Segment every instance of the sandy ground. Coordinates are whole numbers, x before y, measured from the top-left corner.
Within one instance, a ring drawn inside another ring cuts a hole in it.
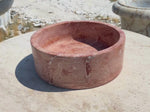
[[[94,20],[94,19],[99,17],[110,18],[118,18],[118,16],[113,13],[112,10],[112,6],[113,2],[111,2],[108,0],[15,0],[13,5],[12,9],[20,13],[22,16],[33,19],[33,20],[38,19],[51,23],[62,21],[73,20]]]
[[[10,24],[7,29],[5,27],[1,27],[3,33],[5,34],[0,36],[0,41],[4,40],[8,38],[13,37],[20,34],[35,30],[39,30],[38,29],[46,26],[47,25],[63,21],[78,20],[88,20],[105,22],[111,24],[115,25],[119,27],[120,27],[120,21],[119,16],[118,16],[112,12],[112,6],[114,2],[110,2],[115,0],[14,0],[13,6],[10,10],[11,13],[10,13],[12,19]],[[5,23],[6,21],[6,17],[5,17],[1,23]],[[8,16],[8,20],[9,18],[10,16]]]

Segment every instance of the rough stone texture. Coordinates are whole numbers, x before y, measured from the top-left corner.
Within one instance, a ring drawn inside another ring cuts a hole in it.
[[[73,89],[82,89],[96,87],[105,84],[110,81],[114,79],[120,72],[122,68],[124,50],[125,38],[124,32],[120,29],[101,22],[79,21],[73,21],[69,22],[64,22],[52,25],[49,26],[38,31],[32,36],[31,40],[33,55],[37,72],[41,78],[53,85],[66,88]]]
[[[108,20],[108,19],[113,23],[111,20],[114,19],[118,20],[119,18],[119,16],[118,16],[112,12],[111,8],[113,4],[114,3],[109,1],[111,0],[15,0],[13,5],[12,8],[14,10],[20,14],[24,19],[24,17],[34,22],[37,20],[40,20],[41,22],[45,22],[49,24],[55,23],[58,22],[76,20],[92,20],[102,19]]]
[[[149,22],[150,16],[150,10],[149,5],[150,7],[150,1],[148,0],[134,0],[130,1],[128,0],[122,1],[124,0],[120,0],[115,3],[114,4],[112,9],[114,13],[118,14],[121,18],[121,25],[123,29],[131,30],[132,31],[143,34],[150,37],[150,20]]]
[[[30,38],[33,32],[10,39],[0,43],[0,91],[0,111],[3,112],[50,112],[48,111],[55,112],[149,112],[150,108],[150,75],[150,57],[150,39],[142,35],[126,31],[125,30],[126,38],[125,55],[124,60],[124,64],[123,69],[120,75],[114,80],[107,84],[103,86],[92,89],[82,90],[69,90],[57,88],[46,83],[40,79],[35,71],[33,60],[31,53]]]
[[[150,23],[149,19],[134,18],[133,20],[133,18],[129,18],[129,17],[122,16],[121,19],[121,27],[124,29],[131,30],[132,31],[146,35],[150,37]]]

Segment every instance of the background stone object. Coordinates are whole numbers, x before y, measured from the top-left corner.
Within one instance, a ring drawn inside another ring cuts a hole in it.
[[[130,30],[135,32],[143,34],[150,37],[150,20],[149,22],[150,18],[150,1],[148,0],[120,0],[116,2],[115,2],[112,9],[114,13],[115,13],[120,16],[121,20],[121,27],[124,29]]]
[[[10,9],[14,1],[15,0],[0,0],[0,29],[4,30],[6,33],[6,27],[10,22],[11,24],[11,17],[9,9]]]
[[[15,0],[0,0],[0,15],[1,15],[8,11],[11,7],[14,1]]]

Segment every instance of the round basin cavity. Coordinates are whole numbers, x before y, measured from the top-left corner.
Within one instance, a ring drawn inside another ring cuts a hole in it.
[[[128,7],[139,8],[150,8],[150,0],[119,0],[119,3],[122,5],[124,5]]]
[[[96,87],[104,84],[114,79],[120,72],[122,67],[125,38],[124,33],[119,29],[110,25],[98,22],[82,21],[72,21],[70,22],[65,22],[51,25],[38,31],[31,37],[31,41],[32,49],[35,65],[36,70],[39,76],[47,82],[56,86],[73,89],[80,89]]]
[[[11,7],[14,1],[15,0],[0,0],[0,15],[1,15],[8,11]]]
[[[81,56],[89,56],[93,54],[97,54],[98,52],[99,51],[112,46],[113,45],[119,40],[119,33],[114,29],[105,25],[100,25],[96,23],[80,22],[70,22],[62,24],[61,24],[48,27],[49,28],[42,29],[40,33],[36,32],[39,34],[34,38],[35,44],[33,45],[40,47],[40,50],[47,53],[60,56],[68,56],[72,57]],[[111,35],[111,39],[110,37]]]

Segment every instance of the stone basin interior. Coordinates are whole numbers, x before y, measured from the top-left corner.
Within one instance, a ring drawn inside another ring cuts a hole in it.
[[[37,46],[44,50],[45,52],[56,55],[70,56],[71,55],[75,56],[78,55],[90,55],[99,51],[107,48],[115,44],[119,39],[119,32],[117,31],[113,28],[104,24],[88,22],[67,22],[69,23],[65,23],[52,26],[46,28],[38,32],[36,36],[35,35],[32,41],[37,44]]]
[[[150,8],[150,0],[119,0],[119,3],[126,6],[138,8]]]

